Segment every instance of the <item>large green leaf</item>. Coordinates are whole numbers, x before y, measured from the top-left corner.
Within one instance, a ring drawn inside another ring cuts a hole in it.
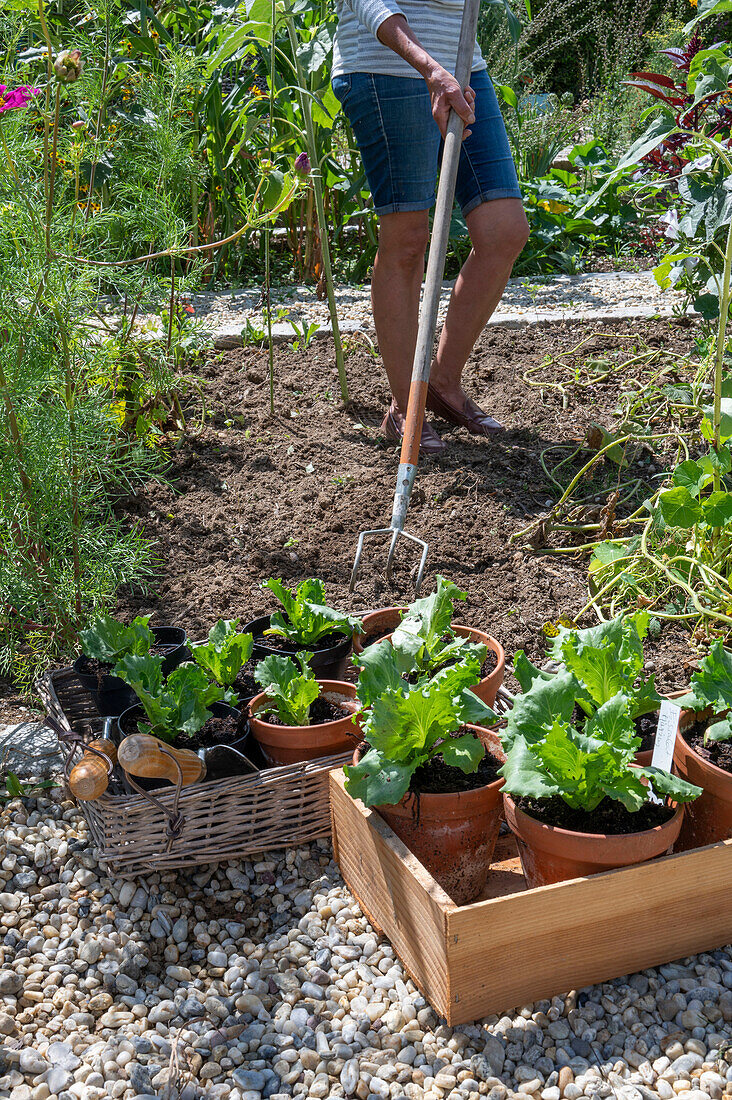
[[[703,520],[713,527],[721,527],[732,521],[732,494],[725,491],[721,490],[711,493],[709,498],[703,501]]]
[[[514,657],[514,674],[520,685],[523,692],[528,692],[536,679],[550,680],[554,674],[540,669],[529,660],[523,650],[518,650]]]
[[[710,482],[710,475],[701,464],[693,460],[686,460],[674,469],[672,480],[674,485],[684,487],[693,497],[698,498],[701,490]]]
[[[195,662],[217,682],[223,686],[228,687],[232,685],[242,667],[250,659],[253,649],[253,636],[248,633],[239,633],[237,629],[239,620],[219,620],[210,630],[207,643],[191,647],[191,653]]]
[[[142,655],[148,652],[154,640],[153,634],[148,625],[150,616],[138,616],[127,626],[108,615],[101,615],[86,629],[81,631],[80,635],[83,651],[87,656],[105,662],[111,662],[126,654]]]
[[[675,802],[684,803],[692,801],[702,794],[702,788],[690,783],[671,773],[654,767],[649,766],[641,769],[643,775],[649,779],[656,794],[671,797]]]
[[[701,710],[712,707],[715,714],[732,707],[732,655],[723,645],[721,641],[717,641],[712,646],[709,652],[702,660],[699,668],[691,677],[689,693],[678,701],[678,705],[697,710]]]
[[[273,655],[269,656],[258,664],[255,671],[255,678],[272,702],[281,721],[288,726],[303,726],[309,723],[310,706],[319,696],[320,688],[308,663],[310,654],[304,651],[297,654],[300,670],[290,658]]]
[[[396,651],[388,640],[383,640],[369,646],[353,659],[359,668],[357,687],[357,696],[365,706],[369,706],[377,699],[387,692],[406,692],[408,686],[402,676],[411,672],[414,666],[413,662],[405,662],[401,651]]]
[[[576,692],[578,687],[577,681],[571,673],[567,671],[558,673],[549,680],[535,680],[530,691],[524,695],[517,696],[507,719],[507,727],[502,737],[505,746],[511,746],[515,738],[520,736],[528,743],[536,742],[544,736],[546,728],[551,726],[555,718],[566,721],[570,720],[574,709]]]
[[[504,789],[507,793],[518,797],[547,798],[561,793],[560,785],[543,772],[536,757],[525,739],[520,735],[515,737],[504,764],[499,772],[505,779]]]
[[[366,806],[391,805],[398,803],[407,792],[416,764],[394,761],[378,750],[372,747],[357,764],[344,766],[346,791],[354,798],[360,799]]]
[[[722,742],[732,740],[732,717],[727,717],[719,721],[710,724],[705,733],[704,741]]]
[[[477,769],[485,754],[484,747],[476,736],[471,733],[446,741],[441,747],[441,753],[446,764],[459,768],[465,773],[474,773]]]
[[[685,487],[678,486],[675,488],[666,490],[659,495],[658,501],[661,514],[666,524],[671,527],[679,527],[685,529],[691,529],[702,517],[702,508],[698,500],[693,497]]]
[[[663,109],[661,114],[656,117],[643,134],[633,144],[621,158],[618,165],[618,170],[637,164],[650,152],[654,149],[677,128],[675,117],[671,112]]]

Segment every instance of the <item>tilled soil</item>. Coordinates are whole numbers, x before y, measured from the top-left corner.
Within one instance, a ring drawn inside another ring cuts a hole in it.
[[[270,415],[267,355],[262,349],[247,348],[226,352],[204,368],[205,428],[195,433],[195,409],[191,410],[191,434],[172,452],[169,487],[154,484],[123,502],[119,512],[138,522],[158,543],[162,566],[152,596],[124,595],[119,606],[123,615],[152,610],[155,621],[184,625],[192,637],[203,636],[218,617],[247,619],[272,609],[272,595],[259,586],[269,576],[281,577],[290,585],[312,574],[323,578],[331,604],[357,613],[412,598],[415,554],[408,544],[400,546],[392,585],[383,579],[388,537],[369,539],[363,558],[362,578],[353,596],[347,587],[359,530],[389,525],[399,453],[378,434],[388,394],[381,363],[369,350],[353,345],[346,362],[352,401],[346,412],[341,405],[332,344],[320,339],[298,353],[278,344],[275,355],[275,415]],[[656,321],[486,330],[465,371],[466,389],[508,429],[499,437],[487,441],[438,420],[435,424],[449,445],[445,455],[420,465],[406,528],[430,543],[425,594],[439,572],[468,591],[467,604],[458,606],[457,619],[490,632],[504,644],[510,661],[520,647],[537,659],[543,652],[542,625],[561,616],[572,616],[586,604],[587,558],[578,554],[549,555],[508,539],[545,511],[557,496],[541,465],[541,455],[549,445],[582,442],[593,421],[611,428],[619,393],[630,379],[622,370],[585,389],[568,386],[565,392],[528,386],[522,373],[591,335],[576,359],[606,355],[619,346],[619,334],[679,354],[692,350],[696,330],[687,323]],[[661,690],[685,686],[693,657],[683,632],[665,626],[659,641],[647,642],[647,652]],[[663,467],[648,465],[637,470],[649,476]],[[634,340],[621,341],[631,355]]]

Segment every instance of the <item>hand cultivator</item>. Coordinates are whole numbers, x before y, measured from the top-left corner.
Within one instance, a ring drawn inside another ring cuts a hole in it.
[[[386,580],[391,581],[394,556],[400,536],[421,547],[421,556],[415,583],[415,593],[419,593],[429,549],[428,542],[404,530],[404,525],[417,468],[439,301],[443,277],[464,123],[454,109],[450,115],[444,147],[419,325],[391,522],[388,527],[360,532],[350,583],[352,592],[358,580],[366,536],[390,534],[391,538],[386,563]],[[480,0],[465,0],[456,65],[455,76],[462,89],[469,82]]]

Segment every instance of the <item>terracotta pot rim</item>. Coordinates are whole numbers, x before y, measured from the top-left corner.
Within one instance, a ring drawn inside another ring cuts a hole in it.
[[[318,734],[330,731],[337,723],[350,721],[350,716],[344,716],[325,722],[292,727],[280,724],[270,723],[256,714],[257,708],[265,702],[270,702],[264,690],[253,697],[249,705],[250,717],[250,723],[255,723],[260,726],[266,731],[271,731],[280,735],[293,732],[300,733],[305,730]],[[352,699],[356,697],[356,685],[344,681],[316,680],[321,687],[321,695],[326,692],[336,694],[340,694],[347,698]],[[354,737],[360,735],[354,725]]]
[[[614,847],[626,845],[636,838],[651,834],[659,834],[673,829],[678,819],[684,814],[684,803],[676,804],[676,809],[673,815],[661,825],[631,833],[619,834],[600,834],[584,833],[546,824],[526,813],[518,807],[509,794],[504,791],[503,796],[504,802],[517,821],[523,819],[531,823],[530,827],[540,830],[549,836],[564,837],[577,841],[597,842]]]
[[[700,766],[710,771],[714,777],[724,782],[726,781],[732,785],[732,773],[701,757],[682,735],[682,726],[680,724],[676,739],[681,741],[685,750],[693,756]],[[685,710],[682,714],[699,714],[704,713]]]
[[[488,792],[501,789],[506,780],[502,776],[492,782],[470,790],[450,792],[428,792],[420,793],[419,797],[422,814],[430,806],[439,811],[439,816],[444,816],[449,804],[464,807],[467,802],[480,800]],[[417,793],[408,790],[397,803],[383,804],[389,811],[398,812],[397,807],[406,808],[405,802],[417,797]],[[486,732],[496,736],[492,729],[471,724],[467,724],[467,728],[476,732]],[[358,746],[353,753],[352,764],[357,764],[361,756],[361,750]],[[498,759],[494,752],[486,747],[486,751]]]

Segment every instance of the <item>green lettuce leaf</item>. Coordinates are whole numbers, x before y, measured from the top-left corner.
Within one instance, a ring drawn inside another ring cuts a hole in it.
[[[139,658],[127,657],[124,664],[117,666],[122,676],[133,688],[148,718],[149,728],[139,724],[141,732],[148,732],[169,744],[181,733],[191,736],[199,730],[212,715],[209,709],[210,703],[223,700],[224,690],[219,685],[210,683],[205,673],[196,665],[189,663],[178,666],[164,682],[160,668],[163,661],[159,658]],[[159,662],[157,673],[150,662]]]
[[[678,706],[695,710],[703,710],[710,706],[716,714],[732,707],[732,655],[723,645],[721,641],[717,641],[711,647],[709,652],[702,660],[699,668],[691,677],[689,693],[677,701]]]
[[[367,806],[392,805],[398,803],[408,790],[412,775],[418,764],[393,761],[377,749],[371,748],[356,765],[345,765],[346,788],[351,796],[359,799]]]
[[[101,661],[111,663],[128,654],[140,655],[148,653],[154,642],[154,636],[148,625],[150,615],[136,617],[128,627],[108,615],[102,615],[88,628],[80,632],[80,637],[84,654],[88,657]]]
[[[304,651],[296,653],[300,666],[300,671],[291,658],[272,655],[259,663],[255,671],[255,678],[272,702],[280,721],[289,726],[304,726],[309,724],[310,706],[320,694],[320,687],[309,664],[310,654]]]
[[[362,623],[358,618],[336,611],[325,604],[325,591],[323,582],[315,578],[309,578],[301,582],[295,590],[288,589],[280,579],[270,578],[261,586],[270,590],[284,607],[284,614],[275,611],[270,618],[270,627],[264,633],[279,635],[299,645],[313,646],[329,633],[341,632],[350,636],[354,630],[362,631]]]
[[[238,633],[237,628],[240,620],[219,620],[210,630],[207,643],[190,648],[194,661],[211,677],[219,684],[225,687],[231,687],[241,669],[251,657],[253,649],[253,636],[248,633]]]

